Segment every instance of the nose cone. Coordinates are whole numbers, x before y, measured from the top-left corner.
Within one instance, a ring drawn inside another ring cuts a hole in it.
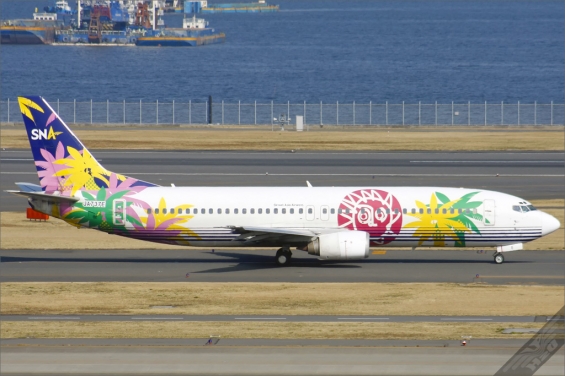
[[[549,234],[555,231],[560,228],[560,222],[554,217],[546,213],[544,213],[544,215],[542,219],[542,236],[548,235]]]

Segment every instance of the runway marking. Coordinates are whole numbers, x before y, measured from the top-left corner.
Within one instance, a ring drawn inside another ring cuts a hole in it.
[[[82,318],[78,317],[28,317],[29,320],[79,320]]]
[[[0,159],[0,161],[34,161],[34,159]]]
[[[181,317],[133,317],[130,319],[135,320],[182,320],[185,318]]]
[[[382,250],[380,251],[372,251],[372,254],[375,255],[385,255],[387,251],[386,250]]]
[[[391,318],[338,318],[338,320],[388,320]]]
[[[339,173],[335,174],[307,173],[237,173],[161,173],[139,172],[124,172],[121,174],[132,175],[144,175],[167,176],[355,176],[394,177],[495,177],[495,174],[381,174],[363,173],[355,174]],[[565,174],[499,174],[499,177],[555,177],[560,178],[565,177]],[[34,175],[38,172],[0,172],[0,174],[11,175]]]
[[[410,161],[410,163],[564,163],[564,161],[501,161],[503,160],[497,161],[486,161],[482,160],[470,161],[460,161],[454,160],[456,161],[440,160],[425,160],[423,161]]]
[[[491,321],[494,319],[478,318],[442,318],[441,321]]]
[[[233,319],[236,320],[285,320],[288,318],[237,318],[237,317]]]

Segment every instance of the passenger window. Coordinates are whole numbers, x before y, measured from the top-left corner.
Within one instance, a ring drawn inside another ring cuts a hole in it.
[[[424,214],[424,209],[419,209],[419,213],[422,214]]]
[[[255,209],[253,208],[250,209],[250,214],[255,214]]]
[[[185,211],[186,214],[190,214],[190,210],[188,207]]]
[[[294,208],[292,208],[289,210],[290,214],[294,214]]]
[[[155,210],[155,214],[159,214],[159,208],[156,208]]]
[[[234,209],[234,214],[238,214],[238,212],[239,212],[237,208]]]
[[[205,210],[203,207],[201,210],[201,214],[205,214]]]
[[[259,208],[258,210],[258,214],[262,214],[262,208]]]
[[[275,208],[273,211],[274,214],[278,214],[278,208]]]
[[[242,214],[247,214],[247,209],[245,208],[242,209]]]
[[[439,209],[437,208],[434,210],[435,214],[439,214]]]
[[[414,208],[412,208],[411,211],[412,214],[416,214],[416,209]]]
[[[395,214],[399,214],[399,209],[397,208],[395,208],[394,211]]]
[[[209,214],[213,214],[213,210],[211,207],[209,210]]]
[[[182,214],[182,210],[180,207],[177,211],[178,214]]]
[[[442,214],[447,214],[447,209],[442,209]]]
[[[266,210],[266,214],[270,214],[270,208],[267,208]]]
[[[313,212],[312,208],[308,208],[308,214],[313,214]]]
[[[303,214],[303,210],[301,207],[299,210],[299,214]]]
[[[148,209],[147,210],[147,214],[151,214],[152,210],[150,208]]]
[[[455,211],[454,208],[451,208],[450,210],[450,214],[454,214]]]
[[[222,214],[222,209],[220,208],[217,209],[217,214]]]
[[[173,214],[175,214],[175,210],[173,207],[171,210],[170,208],[170,213]]]
[[[385,210],[386,214],[390,214],[391,210],[390,212],[390,209],[386,208],[388,209]]]
[[[167,214],[167,209],[165,208],[163,208],[163,214]]]
[[[343,213],[343,209],[342,208],[338,208],[338,214],[342,214]]]
[[[323,208],[322,212],[323,214],[327,214],[327,208]],[[362,212],[364,212],[364,209],[362,209]]]
[[[333,208],[331,208],[330,211],[331,214],[335,214],[335,209]],[[300,214],[302,214],[302,209],[300,209]]]
[[[429,207],[427,210],[427,214],[431,214],[431,210]]]
[[[225,211],[226,214],[230,214],[230,209],[228,208],[226,208]]]
[[[282,208],[282,214],[286,214],[286,208]]]
[[[458,213],[461,214],[463,211],[463,209],[458,209]]]
[[[198,209],[193,208],[195,209],[193,209],[193,214],[198,214]]]

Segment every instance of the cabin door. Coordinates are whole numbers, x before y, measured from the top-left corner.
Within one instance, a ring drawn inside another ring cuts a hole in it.
[[[114,225],[123,226],[126,224],[126,201],[123,199],[116,199],[113,203],[113,223]]]
[[[495,201],[491,199],[487,199],[483,201],[483,219],[484,225],[489,226],[493,226],[495,223]]]

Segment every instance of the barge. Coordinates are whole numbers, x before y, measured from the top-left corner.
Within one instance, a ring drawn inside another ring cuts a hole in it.
[[[146,32],[146,34],[137,38],[136,45],[143,47],[183,47],[222,43],[225,41],[225,34],[208,27],[208,22],[203,19],[198,19],[195,17],[183,19],[183,28],[160,28]]]
[[[0,27],[0,44],[50,44],[54,42],[56,32],[63,29],[64,25],[63,21],[57,19],[56,13],[33,13],[33,19],[19,19],[3,21]]]
[[[265,0],[260,0],[256,3],[234,3],[214,4],[210,5],[206,0],[200,0],[198,1],[185,1],[184,5],[185,7],[185,13],[202,13],[206,14],[217,13],[254,13],[275,12],[279,12],[279,5],[270,5],[265,2]]]

